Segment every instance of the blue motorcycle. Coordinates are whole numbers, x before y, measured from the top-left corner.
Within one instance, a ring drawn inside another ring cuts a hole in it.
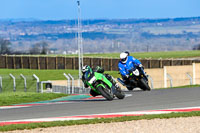
[[[129,75],[128,82],[126,85],[125,83],[122,79],[118,78],[117,79],[124,87],[125,85],[128,90],[132,90],[137,87],[138,87],[145,91],[150,91],[151,89],[148,84],[148,78],[144,71],[142,67],[139,67],[137,66],[129,70]]]

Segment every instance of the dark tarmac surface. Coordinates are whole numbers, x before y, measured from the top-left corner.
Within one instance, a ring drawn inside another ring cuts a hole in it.
[[[56,117],[82,115],[96,114],[111,113],[128,112],[135,111],[156,110],[163,109],[176,108],[189,107],[193,107],[200,106],[200,88],[177,88],[175,89],[166,89],[147,91],[129,91],[124,92],[129,96],[121,100],[116,99],[112,101],[107,101],[104,99],[80,100],[69,103],[55,104],[47,105],[41,105],[22,108],[4,109],[0,109],[0,121],[31,119],[39,118]]]

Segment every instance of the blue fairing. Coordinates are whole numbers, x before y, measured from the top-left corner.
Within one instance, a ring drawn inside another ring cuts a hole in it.
[[[139,65],[140,63],[141,65],[141,62],[133,57],[132,56],[128,56],[127,62],[126,63],[122,63],[121,60],[118,65],[119,70],[122,76],[126,76],[125,75],[129,74],[129,70],[132,68],[134,68],[134,67]]]

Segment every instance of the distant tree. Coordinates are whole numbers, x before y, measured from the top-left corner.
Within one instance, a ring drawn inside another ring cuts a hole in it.
[[[48,43],[46,42],[41,42],[41,44],[40,44],[42,49],[40,54],[47,54],[48,50]]]
[[[193,49],[194,50],[200,50],[200,44],[198,44],[194,46]]]
[[[31,46],[33,47],[30,48],[30,54],[40,54],[41,48],[40,50],[40,45],[39,44],[35,44]]]
[[[48,43],[43,41],[38,43],[37,43],[33,45],[30,49],[30,54],[47,54],[48,50]]]
[[[11,52],[11,47],[10,49],[11,42],[8,40],[0,38],[0,54],[10,54]]]

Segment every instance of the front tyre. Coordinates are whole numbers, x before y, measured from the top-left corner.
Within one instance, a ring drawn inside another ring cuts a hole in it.
[[[142,90],[146,91],[146,90],[150,91],[151,89],[147,83],[144,79],[141,79],[140,82],[140,86]]]
[[[101,86],[98,86],[97,89],[101,94],[103,97],[110,101],[113,100],[113,95],[112,95],[110,90],[106,87],[105,88]]]

